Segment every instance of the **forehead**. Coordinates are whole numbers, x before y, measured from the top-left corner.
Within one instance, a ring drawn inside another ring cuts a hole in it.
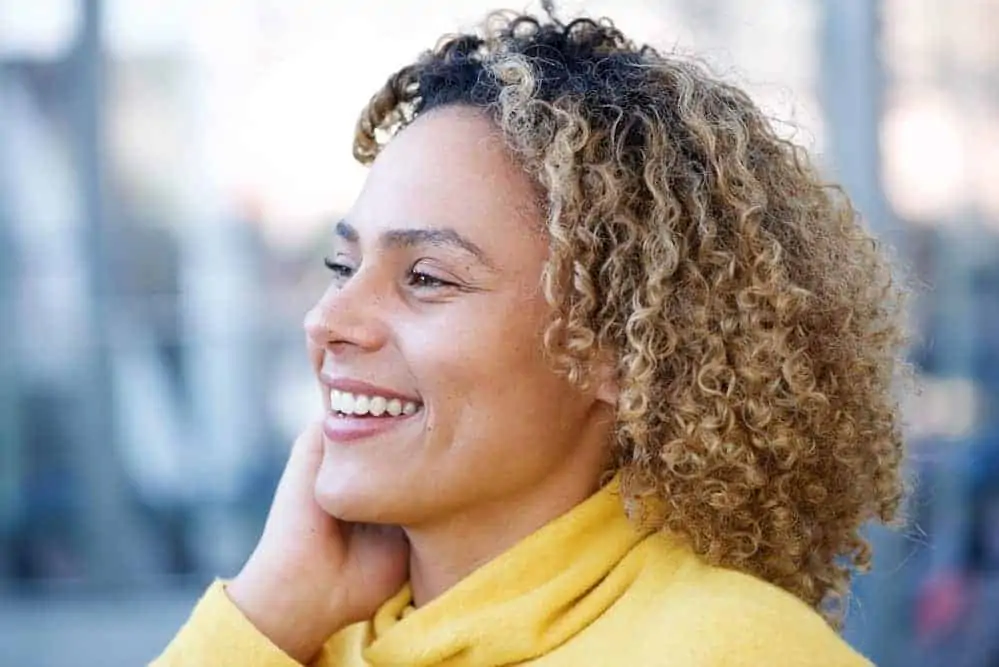
[[[348,216],[362,236],[390,228],[450,226],[486,244],[506,238],[541,240],[542,220],[537,189],[523,168],[508,152],[499,133],[483,113],[473,109],[450,107],[436,110],[418,119],[392,139],[373,163],[361,194]]]

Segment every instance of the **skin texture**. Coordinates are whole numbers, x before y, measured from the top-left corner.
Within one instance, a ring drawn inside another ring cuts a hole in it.
[[[360,441],[338,442],[313,425],[296,443],[258,548],[229,588],[229,595],[255,625],[292,656],[306,663],[332,631],[367,617],[409,577],[416,605],[425,604],[475,569],[594,493],[607,469],[613,434],[614,384],[608,371],[583,389],[556,372],[544,352],[542,336],[553,315],[539,284],[548,254],[533,184],[506,151],[489,120],[478,111],[451,107],[428,115],[407,129],[375,163],[359,199],[339,228],[329,260],[334,276],[328,289],[306,318],[307,346],[316,374],[363,381],[422,401],[422,410],[403,425]],[[448,229],[475,245],[482,257],[452,244],[386,242],[406,230]],[[371,529],[372,525],[402,526],[401,530]]]
[[[307,665],[333,631],[369,617],[374,609],[398,590],[407,577],[408,545],[401,531],[390,527],[343,523],[329,515],[316,503],[314,491],[316,477],[323,455],[321,423],[316,421],[296,440],[274,498],[262,537],[250,558],[228,587],[228,595],[256,628],[292,658]]]
[[[405,425],[357,443],[327,442],[316,486],[317,501],[331,515],[353,522],[377,522],[404,526],[413,548],[412,579],[417,602],[422,602],[595,491],[606,463],[612,431],[614,398],[611,387],[583,391],[555,372],[545,356],[541,337],[552,312],[539,286],[548,250],[532,183],[510,156],[484,113],[449,107],[422,118],[399,136],[374,164],[360,196],[340,227],[350,225],[352,241],[337,235],[330,260],[335,278],[307,320],[308,345],[315,370],[370,383],[423,401],[423,409]],[[449,229],[478,248],[482,257],[449,243],[386,244],[398,230],[409,231]]]

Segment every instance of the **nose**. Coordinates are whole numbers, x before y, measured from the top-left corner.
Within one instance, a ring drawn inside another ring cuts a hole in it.
[[[351,350],[375,350],[383,345],[387,337],[387,328],[381,312],[383,298],[358,274],[343,286],[331,285],[307,314],[303,323],[308,345],[313,351],[327,351],[335,354]]]

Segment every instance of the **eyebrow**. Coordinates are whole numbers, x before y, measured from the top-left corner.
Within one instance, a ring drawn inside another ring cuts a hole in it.
[[[451,228],[418,228],[390,229],[381,234],[380,242],[383,247],[394,248],[406,248],[422,245],[447,246],[457,248],[471,254],[488,267],[494,267],[493,263],[482,248],[456,231]],[[337,236],[350,243],[359,243],[359,235],[356,229],[345,220],[341,220],[336,223],[334,231]]]

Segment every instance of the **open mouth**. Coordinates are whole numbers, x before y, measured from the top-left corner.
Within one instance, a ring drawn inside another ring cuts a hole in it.
[[[340,417],[360,417],[377,418],[411,416],[421,409],[422,404],[415,401],[384,397],[375,395],[359,394],[333,389],[330,392],[330,402],[333,413]]]

